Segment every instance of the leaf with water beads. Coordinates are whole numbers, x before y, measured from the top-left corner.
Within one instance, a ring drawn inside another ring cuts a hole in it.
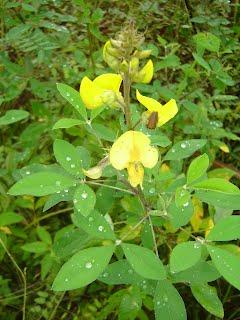
[[[204,146],[207,142],[207,140],[205,139],[192,139],[188,140],[185,140],[177,142],[167,153],[164,158],[164,160],[180,160],[186,158],[190,156],[196,151]]]
[[[109,262],[114,251],[115,246],[105,246],[101,247],[93,247],[85,249],[77,253],[73,256],[62,266],[55,279],[52,287],[54,291],[63,291],[77,289],[85,286],[96,280],[97,278],[103,271]]]
[[[82,100],[80,96],[80,93],[71,87],[65,84],[57,83],[57,88],[61,95],[77,110],[84,120],[88,119],[87,118],[87,114],[86,109]]]
[[[227,250],[223,249],[219,246],[219,247],[211,245],[207,245],[207,248],[210,255],[215,266],[221,275],[231,284],[239,290],[240,290],[240,279],[239,275],[240,265],[240,257],[237,255],[232,253]]]
[[[58,173],[49,171],[50,172],[40,172],[27,176],[19,181],[10,188],[9,194],[14,195],[25,195],[42,196],[52,194],[63,190],[68,188],[72,186],[76,183],[76,180],[68,176],[63,175]]]
[[[108,222],[107,221],[104,216],[95,210],[92,210],[88,217],[84,217],[82,214],[77,211],[76,211],[74,215],[72,215],[73,223],[78,227],[82,229],[93,237],[101,239],[105,239],[116,240],[116,237]]]
[[[156,320],[187,320],[187,316],[185,306],[181,296],[180,295],[174,286],[167,280],[161,280],[163,281],[159,281],[155,292],[154,301],[154,307]]]
[[[184,242],[180,243],[176,246],[174,248],[171,254],[170,259],[170,266],[171,272],[179,272],[189,268],[196,264],[200,259],[201,257],[201,245],[199,242],[193,241],[187,241],[189,242]]]
[[[84,216],[87,217],[94,208],[96,201],[96,196],[94,192],[89,186],[85,184],[82,184],[77,187],[77,188],[74,195],[74,200],[73,198],[74,205],[78,213],[80,213]]]
[[[166,278],[166,273],[163,265],[161,261],[151,250],[134,244],[124,243],[122,246],[125,255],[130,264],[135,271],[140,275],[148,279],[161,280]]]
[[[68,172],[73,175],[82,177],[84,176],[82,170],[82,162],[79,156],[77,149],[71,144],[66,141],[58,139],[54,141],[54,147],[53,145],[54,153],[55,157],[59,164]]]

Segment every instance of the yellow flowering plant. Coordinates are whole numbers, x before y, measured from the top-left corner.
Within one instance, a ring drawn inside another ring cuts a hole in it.
[[[52,290],[59,291],[78,289],[88,285],[96,280],[109,285],[126,285],[122,291],[135,302],[136,316],[141,314],[142,300],[149,298],[153,300],[156,319],[171,320],[186,320],[187,316],[184,302],[174,284],[189,284],[196,299],[200,301],[199,294],[203,290],[210,292],[219,309],[209,308],[209,312],[219,317],[223,317],[223,309],[214,288],[209,286],[208,282],[214,281],[222,276],[232,285],[240,289],[239,277],[240,259],[236,252],[236,246],[218,245],[222,241],[231,241],[239,237],[240,216],[228,214],[240,208],[240,192],[237,187],[214,171],[207,172],[212,160],[209,142],[206,137],[197,137],[181,140],[175,138],[176,133],[175,122],[178,116],[181,122],[182,111],[174,96],[164,100],[151,84],[154,77],[154,60],[150,58],[151,50],[144,48],[143,37],[131,23],[113,39],[108,40],[103,48],[103,60],[112,70],[105,73],[99,71],[97,75],[83,76],[78,91],[64,84],[57,84],[58,91],[74,108],[77,118],[61,118],[54,126],[54,130],[65,129],[69,134],[78,136],[72,144],[62,139],[55,139],[53,149],[57,164],[53,166],[36,168],[32,174],[22,172],[23,176],[8,192],[13,195],[25,195],[42,196],[45,202],[44,211],[61,201],[70,201],[75,208],[70,208],[72,224],[66,233],[63,229],[55,239],[53,253],[63,264],[55,276]],[[228,147],[217,140],[212,142],[224,151],[229,152]],[[227,212],[227,217],[220,219],[220,209]],[[203,225],[208,226],[208,231],[201,229]],[[209,206],[209,211],[203,212],[205,207]],[[148,92],[154,92],[153,98]],[[217,218],[212,217],[218,212]]]

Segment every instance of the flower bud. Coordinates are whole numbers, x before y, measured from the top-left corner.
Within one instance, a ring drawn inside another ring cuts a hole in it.
[[[87,170],[85,170],[83,169],[84,174],[88,177],[92,179],[99,179],[101,177],[102,173],[102,168],[100,166],[96,166],[91,168]]]
[[[125,59],[120,65],[120,71],[124,72],[128,72],[129,68],[129,65]]]
[[[137,56],[139,59],[148,58],[151,54],[152,50],[144,50],[142,51],[138,51]]]
[[[139,59],[135,57],[133,57],[130,62],[130,73],[133,75],[138,72],[139,63]]]

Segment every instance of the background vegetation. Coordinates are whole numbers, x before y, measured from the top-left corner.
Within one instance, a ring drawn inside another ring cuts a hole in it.
[[[155,77],[151,85],[136,85],[142,92],[160,100],[176,99],[181,110],[175,121],[164,129],[166,147],[168,143],[167,135],[176,142],[185,138],[208,138],[207,150],[214,168],[225,168],[218,174],[233,178],[234,183],[239,184],[239,149],[240,117],[239,90],[240,52],[239,1],[218,0],[214,1],[181,0],[175,1],[156,0],[150,1],[83,1],[79,0],[67,1],[56,0],[14,1],[1,0],[1,42],[0,65],[1,115],[12,109],[22,109],[26,111],[17,119],[9,113],[0,118],[0,211],[0,242],[0,319],[21,319],[24,283],[26,279],[27,286],[26,319],[46,319],[117,319],[121,286],[110,286],[97,282],[85,288],[61,294],[51,292],[51,284],[62,262],[75,248],[76,242],[66,243],[65,250],[58,250],[58,238],[65,232],[72,230],[70,214],[72,208],[64,201],[47,210],[46,197],[36,198],[30,196],[14,197],[7,194],[9,187],[23,174],[27,174],[29,167],[33,170],[36,163],[47,164],[54,162],[52,147],[54,139],[63,138],[76,145],[85,146],[91,155],[90,162],[94,165],[100,157],[102,148],[91,134],[81,127],[75,127],[64,130],[52,130],[54,123],[63,117],[71,117],[73,113],[72,107],[62,99],[56,88],[56,82],[63,82],[78,90],[80,81],[85,74],[91,78],[104,72],[107,68],[102,58],[102,45],[119,31],[124,22],[130,18],[135,19],[138,29],[145,34],[145,47],[152,49]],[[231,320],[240,318],[239,292],[222,280],[216,280],[218,294],[224,305],[225,319]],[[187,288],[179,286],[180,291],[186,304],[189,319],[218,319],[208,313],[196,302]],[[143,312],[138,315],[139,319],[154,319],[152,303],[146,297],[143,303]],[[196,213],[196,222],[205,230],[209,228],[211,220]],[[112,120],[104,133],[106,140],[113,135],[116,125]],[[135,211],[126,197],[121,204],[122,208]],[[163,234],[162,239],[170,248],[172,239]],[[106,125],[106,116],[101,114],[98,123]],[[184,238],[184,233],[179,233],[177,237]],[[108,208],[109,212],[114,214],[114,208]],[[66,195],[63,200],[68,200]]]

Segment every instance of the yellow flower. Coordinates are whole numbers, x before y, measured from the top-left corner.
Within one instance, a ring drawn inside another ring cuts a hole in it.
[[[158,150],[154,147],[150,146],[150,140],[144,133],[137,131],[131,131],[126,132],[117,139],[113,145],[110,151],[110,157],[109,159],[112,166],[118,170],[122,170],[126,168],[128,171],[128,179],[131,185],[135,187],[142,184],[144,175],[144,167],[149,168],[153,168],[156,164],[158,160]]]
[[[133,81],[135,82],[146,83],[146,84],[151,82],[153,75],[153,63],[151,59],[150,59],[140,71],[133,77]]]
[[[88,109],[94,109],[100,107],[105,104],[109,104],[110,106],[114,105],[117,97],[121,95],[119,91],[122,80],[121,76],[117,74],[109,73],[107,74],[103,74],[97,77],[92,81],[86,76],[82,79],[80,86],[80,95],[84,103]]]
[[[138,101],[148,109],[147,113],[146,111],[148,117],[150,117],[153,112],[157,112],[158,116],[157,126],[159,127],[163,125],[173,118],[177,113],[178,112],[178,108],[175,100],[173,99],[169,100],[165,105],[161,105],[159,102],[152,98],[147,97],[140,94],[138,90],[137,89],[136,96]]]

